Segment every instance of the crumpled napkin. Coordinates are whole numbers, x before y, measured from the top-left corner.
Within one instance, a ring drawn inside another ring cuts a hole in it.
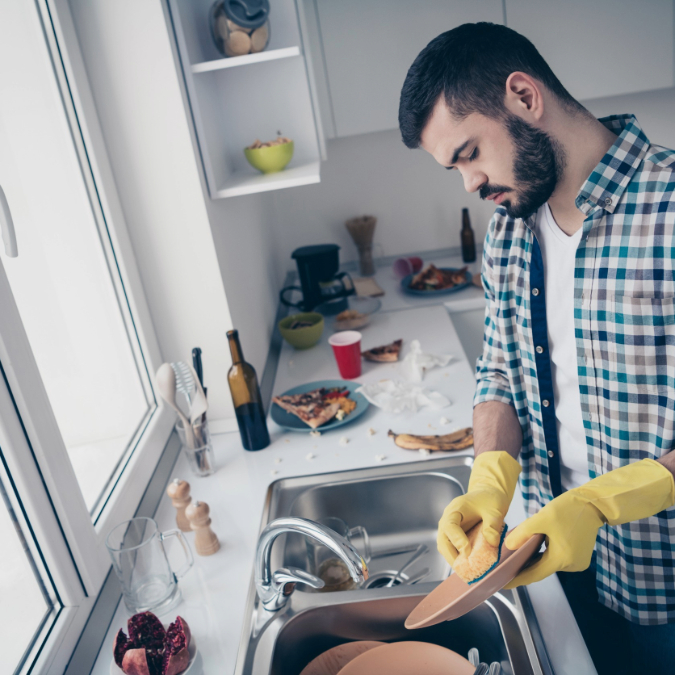
[[[435,409],[440,409],[450,405],[450,400],[439,393],[410,383],[391,380],[383,380],[376,383],[363,385],[357,389],[357,393],[361,393],[369,402],[387,412],[397,414],[407,410],[415,412],[421,407],[427,405]]]
[[[445,367],[452,359],[453,355],[436,355],[423,353],[419,340],[413,340],[410,344],[410,350],[401,363],[401,370],[408,379],[415,382],[422,382],[426,371],[436,367]]]

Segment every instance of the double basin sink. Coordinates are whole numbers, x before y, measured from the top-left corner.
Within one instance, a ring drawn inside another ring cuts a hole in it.
[[[553,673],[526,589],[501,592],[459,619],[412,631],[404,627],[405,619],[415,606],[449,574],[450,568],[436,549],[437,521],[447,504],[464,491],[469,479],[471,458],[451,457],[438,460],[278,480],[269,487],[260,530],[278,517],[292,516],[314,520],[332,516],[340,518],[351,527],[361,525],[368,531],[373,558],[368,564],[370,579],[392,576],[412,554],[408,552],[382,557],[380,553],[427,543],[429,551],[409,573],[426,566],[430,571],[423,581],[414,585],[402,584],[387,588],[366,584],[352,590],[324,593],[299,584],[285,606],[275,613],[261,607],[251,582],[235,671],[235,675],[298,675],[311,659],[336,645],[356,640],[400,641],[409,640],[435,643],[466,656],[472,647],[477,648],[482,662],[500,662],[503,675],[549,675]],[[310,571],[306,543],[301,535],[290,533],[279,536],[272,548],[271,570],[292,566]]]

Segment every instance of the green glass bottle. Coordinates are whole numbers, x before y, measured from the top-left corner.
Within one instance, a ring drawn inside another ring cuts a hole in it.
[[[251,451],[263,449],[268,446],[270,442],[262,400],[255,369],[248,363],[244,361],[237,329],[226,332],[233,362],[228,374],[228,381],[232,397],[243,446],[247,450]]]

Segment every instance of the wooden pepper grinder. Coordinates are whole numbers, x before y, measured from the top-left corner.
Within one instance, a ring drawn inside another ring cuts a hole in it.
[[[208,556],[213,554],[219,550],[220,544],[216,535],[211,529],[211,520],[209,517],[210,510],[208,505],[204,502],[197,501],[190,504],[186,509],[185,514],[190,523],[191,528],[195,531],[195,549],[198,555],[204,556]]]
[[[173,506],[177,509],[176,518],[176,522],[179,529],[185,533],[191,531],[190,523],[186,515],[186,508],[190,503],[191,499],[190,492],[190,486],[188,482],[177,478],[171,482],[167,488],[167,495],[171,498]]]

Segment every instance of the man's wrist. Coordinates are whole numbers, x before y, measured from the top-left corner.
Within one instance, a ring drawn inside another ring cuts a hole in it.
[[[671,451],[660,458],[656,461],[661,464],[670,471],[673,475],[675,480],[675,451]]]

